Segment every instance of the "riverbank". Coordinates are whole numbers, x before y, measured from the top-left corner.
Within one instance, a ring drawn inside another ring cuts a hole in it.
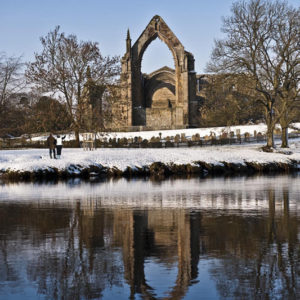
[[[4,179],[25,180],[54,179],[78,177],[84,178],[109,177],[155,176],[188,175],[195,174],[201,176],[206,176],[212,174],[244,174],[282,172],[291,172],[300,170],[300,140],[292,142],[290,149],[283,150],[279,148],[273,153],[262,152],[260,144],[251,145],[213,146],[202,148],[196,147],[160,149],[98,149],[94,151],[83,151],[83,149],[63,149],[62,159],[50,159],[47,149],[5,150],[0,151],[0,178]]]

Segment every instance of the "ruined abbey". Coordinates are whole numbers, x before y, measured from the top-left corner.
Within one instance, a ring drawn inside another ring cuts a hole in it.
[[[126,46],[126,52],[122,59],[121,88],[121,100],[118,104],[118,108],[121,112],[119,126],[130,128],[138,126],[141,129],[171,129],[191,127],[197,127],[198,123],[198,110],[200,99],[200,94],[201,76],[196,75],[194,68],[194,57],[190,52],[186,51],[184,47],[175,35],[161,17],[156,15],[152,19],[135,43],[132,46],[129,29],[127,33]],[[144,53],[151,42],[158,38],[166,44],[170,50],[173,56],[175,68],[163,67],[149,74],[143,74],[141,71],[141,64]]]

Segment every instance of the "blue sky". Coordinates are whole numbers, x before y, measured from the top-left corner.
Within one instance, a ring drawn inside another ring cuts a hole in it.
[[[163,18],[188,51],[194,53],[196,72],[202,73],[209,59],[214,39],[220,37],[221,17],[229,15],[232,0],[121,0],[18,0],[0,0],[0,52],[5,51],[9,55],[23,55],[24,61],[32,60],[35,52],[39,52],[41,48],[39,38],[45,35],[57,25],[61,25],[61,30],[68,34],[76,34],[80,40],[89,40],[98,42],[101,52],[105,55],[123,55],[125,50],[125,40],[128,27],[130,31],[133,44],[154,15],[158,14]],[[149,72],[165,65],[173,67],[172,54],[162,42],[155,40],[147,49],[143,58],[142,71]],[[300,0],[289,0],[290,5],[299,6]]]

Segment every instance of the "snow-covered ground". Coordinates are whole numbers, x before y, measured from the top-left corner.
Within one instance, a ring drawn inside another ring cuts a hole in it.
[[[265,133],[267,129],[265,124],[259,124],[255,125],[246,125],[227,127],[220,127],[198,128],[181,129],[173,130],[162,130],[152,131],[130,132],[112,132],[107,135],[108,138],[133,138],[136,136],[140,136],[144,139],[151,139],[151,137],[158,137],[161,132],[161,137],[164,138],[178,135],[184,134],[189,139],[194,135],[198,133],[200,137],[209,136],[213,133],[217,136],[220,136],[224,132],[230,133],[231,132],[237,133],[238,130],[242,134],[247,132],[253,135],[255,130],[258,134],[258,132]]]
[[[240,134],[245,134],[246,132],[253,136],[255,131],[263,134],[266,132],[267,128],[265,124],[261,123],[261,124],[250,125],[246,125],[223,127],[195,128],[186,129],[168,130],[147,131],[131,132],[116,132],[97,134],[97,138],[124,138],[128,138],[141,137],[149,140],[153,137],[157,137],[161,136],[163,139],[167,137],[176,136],[176,133],[180,135],[184,133],[186,138],[190,139],[194,135],[198,133],[201,137],[208,136],[213,132],[216,136],[220,136],[224,132],[229,133],[233,131],[235,135],[239,131]],[[48,135],[41,135],[30,138],[33,141],[39,141],[37,140],[45,141]],[[74,133],[70,134],[67,134],[65,140],[74,140],[75,138]],[[300,128],[300,123],[293,124],[293,128]],[[290,128],[289,131],[290,132],[294,131],[294,129]],[[80,138],[82,141],[82,134]]]
[[[4,172],[9,169],[13,171],[35,171],[41,169],[56,168],[60,170],[64,170],[68,169],[70,165],[79,165],[83,167],[99,164],[110,168],[115,167],[122,171],[129,167],[136,167],[148,166],[155,162],[161,162],[167,164],[192,164],[196,161],[201,161],[216,165],[220,165],[224,162],[244,164],[247,162],[256,162],[262,164],[275,162],[288,163],[292,160],[300,161],[300,139],[290,142],[290,149],[293,153],[289,155],[278,153],[268,153],[260,151],[261,145],[257,144],[248,145],[217,146],[182,148],[161,148],[157,149],[151,148],[141,148],[137,149],[117,148],[113,149],[109,148],[103,148],[92,151],[85,151],[82,149],[63,149],[61,159],[57,160],[49,158],[48,149],[7,150],[0,151],[0,171]]]
[[[49,159],[48,149],[6,150],[0,151],[0,171],[4,172],[8,170],[15,171],[29,171],[46,170],[50,168],[55,168],[59,170],[67,170],[71,172],[70,165],[79,165],[83,167],[87,167],[91,165],[101,165],[108,168],[115,167],[123,172],[128,166],[132,168],[137,167],[149,166],[154,162],[161,162],[165,164],[192,164],[196,161],[200,161],[208,163],[212,165],[220,165],[224,162],[240,164],[245,164],[245,162],[255,162],[261,164],[276,162],[285,163],[290,163],[292,159],[300,162],[300,139],[293,139],[290,143],[290,149],[293,153],[289,155],[278,153],[265,153],[260,150],[261,145],[257,144],[253,144],[224,146],[216,146],[181,148],[163,148],[155,149],[151,148],[143,149],[117,149],[103,148],[92,151],[83,151],[83,149],[64,149],[60,160]],[[173,136],[184,133],[188,139],[197,133],[202,137],[209,135],[213,132],[218,136],[224,132],[231,132],[243,134],[247,132],[253,135],[254,131],[264,133],[266,130],[266,124],[259,124],[257,125],[251,125],[226,127],[203,128],[172,130],[133,132],[123,132],[106,134],[106,138],[131,138],[138,136],[148,139],[161,133],[161,137]],[[36,136],[31,140],[45,140],[48,136]],[[66,140],[74,139],[74,135],[68,133]],[[300,129],[300,123],[295,123],[292,127]]]

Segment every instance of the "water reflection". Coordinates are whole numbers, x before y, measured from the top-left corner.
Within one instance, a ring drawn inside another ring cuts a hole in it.
[[[22,299],[26,296],[32,298],[63,299],[141,299],[195,299],[195,295],[202,298],[251,299],[296,299],[300,292],[299,202],[300,192],[300,178],[283,176],[224,179],[209,179],[171,180],[160,182],[119,180],[94,184],[77,182],[53,184],[8,184],[0,186],[0,299]]]

